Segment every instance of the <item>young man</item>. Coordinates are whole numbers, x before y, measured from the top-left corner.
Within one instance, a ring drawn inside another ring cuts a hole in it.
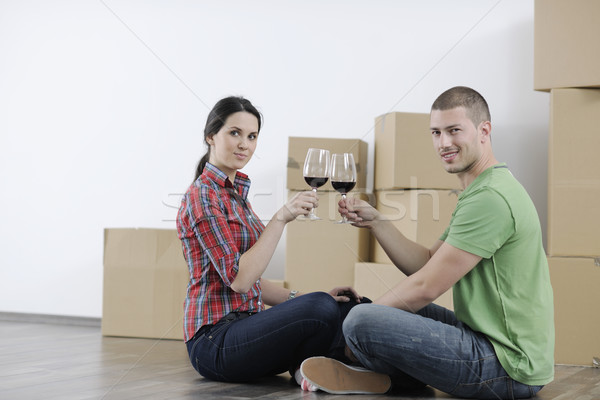
[[[372,304],[356,306],[343,323],[348,356],[372,371],[359,370],[326,358],[313,358],[305,361],[301,370],[306,379],[315,387],[331,393],[383,393],[390,388],[390,379],[395,387],[417,388],[428,385],[458,397],[505,399],[533,397],[546,384],[553,380],[554,332],[552,291],[537,212],[526,191],[512,175],[506,165],[497,161],[492,151],[490,113],[485,99],[475,90],[464,87],[454,87],[441,94],[433,104],[430,117],[433,145],[446,171],[457,176],[463,189],[449,226],[430,250],[409,240],[366,202],[354,198],[340,201],[338,210],[357,226],[370,229],[392,261],[408,277]],[[431,303],[452,286],[455,312]]]

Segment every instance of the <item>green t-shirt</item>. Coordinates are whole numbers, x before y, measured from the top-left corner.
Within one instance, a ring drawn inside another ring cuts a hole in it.
[[[543,385],[553,380],[554,372],[554,336],[553,295],[546,256],[543,247],[538,215],[529,195],[504,164],[499,164],[485,170],[460,195],[449,226],[440,239],[457,248],[482,257],[478,265],[456,283],[453,288],[453,298],[456,317],[474,330],[484,333],[490,340],[503,367],[514,380],[531,385]]]

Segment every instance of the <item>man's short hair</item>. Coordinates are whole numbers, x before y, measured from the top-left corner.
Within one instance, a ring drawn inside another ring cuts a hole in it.
[[[480,93],[468,87],[462,86],[456,86],[445,91],[434,101],[431,110],[438,110],[443,111],[453,109],[459,107],[464,107],[468,118],[472,121],[477,128],[481,122],[490,121],[491,123],[491,117],[488,105],[486,101]]]

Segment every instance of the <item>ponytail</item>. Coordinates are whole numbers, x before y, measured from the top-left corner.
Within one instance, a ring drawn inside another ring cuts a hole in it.
[[[197,166],[195,176],[194,181],[198,179],[198,178],[202,173],[207,162],[209,161],[210,151],[208,151],[200,160]]]

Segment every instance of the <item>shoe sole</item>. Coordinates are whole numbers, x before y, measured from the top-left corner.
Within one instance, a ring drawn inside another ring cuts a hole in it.
[[[313,357],[303,361],[300,368],[302,376],[311,384],[323,391],[333,394],[384,394],[391,388],[391,380],[388,375],[382,374],[367,370],[353,368],[342,363],[336,360],[324,357]]]

